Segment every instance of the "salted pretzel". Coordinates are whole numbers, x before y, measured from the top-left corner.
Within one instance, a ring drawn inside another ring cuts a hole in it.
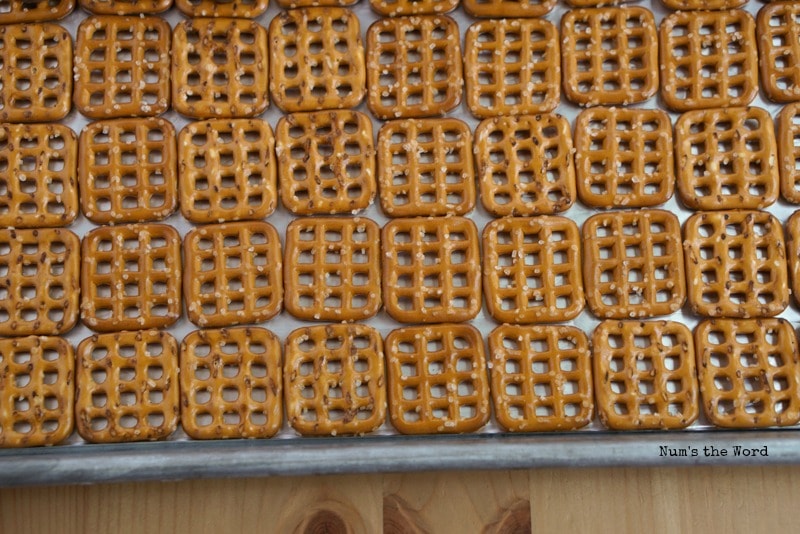
[[[800,303],[800,211],[795,211],[785,223],[786,243],[786,256],[788,275],[791,282],[791,291],[794,297],[795,302]]]
[[[182,13],[189,17],[231,17],[253,19],[265,13],[269,4],[268,0],[251,0],[241,1],[219,0],[175,0],[175,4]]]
[[[740,7],[746,4],[748,0],[661,0],[664,6],[673,10],[684,11],[707,10],[715,10],[732,9]]]
[[[0,24],[4,25],[7,24],[40,22],[48,20],[55,20],[63,18],[73,11],[75,7],[75,0],[5,0],[2,4],[3,9],[0,9]]]
[[[447,13],[454,10],[459,5],[459,0],[369,0],[371,8],[380,15],[384,17],[412,16],[419,15],[434,15]]]
[[[308,8],[311,7],[325,7],[329,6],[332,7],[349,7],[355,5],[359,0],[275,0],[280,7],[284,9]]]
[[[542,17],[549,13],[553,9],[556,4],[556,0],[462,0],[462,4],[466,12],[474,17],[505,18],[528,17]]]
[[[779,162],[780,185],[782,197],[789,202],[796,204],[800,204],[800,103],[789,103],[781,111],[777,120],[777,146]]]
[[[80,6],[87,11],[99,15],[140,15],[138,14],[151,15],[161,13],[169,9],[173,5],[173,0],[79,0]]]
[[[768,98],[777,102],[787,102],[800,101],[800,43],[798,37],[800,33],[800,7],[795,2],[783,1],[776,1],[764,5],[758,12],[756,24],[758,39],[761,84]]]

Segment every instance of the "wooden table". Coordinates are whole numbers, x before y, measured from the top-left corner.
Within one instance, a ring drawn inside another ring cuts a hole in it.
[[[56,532],[65,534],[91,532],[180,532],[203,533],[242,532],[377,533],[386,524],[386,532],[438,532],[585,532],[591,529],[612,532],[766,532],[795,530],[800,518],[800,467],[773,467],[621,469],[551,469],[520,471],[456,472],[421,474],[213,480],[199,480],[178,482],[12,489],[0,490],[0,533]]]

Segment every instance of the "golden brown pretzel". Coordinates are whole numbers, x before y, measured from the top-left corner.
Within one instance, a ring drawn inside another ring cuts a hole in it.
[[[761,84],[768,98],[777,102],[790,102],[800,100],[800,43],[797,38],[800,33],[800,7],[795,2],[777,1],[764,5],[759,11],[757,17],[757,28]]]
[[[7,0],[3,2],[4,8],[0,13],[0,24],[8,24],[32,22],[37,22],[60,19],[72,12],[75,7],[75,0]]]
[[[251,19],[260,16],[267,10],[269,0],[226,1],[228,0],[175,0],[175,4],[179,10],[189,17],[230,17]]]
[[[375,12],[384,17],[410,16],[421,15],[432,15],[448,13],[453,10],[458,6],[459,0],[370,0],[370,5]]]
[[[738,8],[746,4],[748,0],[661,0],[664,5],[669,9],[681,11],[700,10],[717,10]]]
[[[791,289],[795,302],[800,303],[800,209],[792,214],[785,224],[787,266],[788,274],[791,284]]]
[[[308,8],[311,7],[334,7],[338,6],[343,7],[347,7],[352,6],[358,2],[358,0],[276,0],[277,4],[284,9]]]
[[[79,0],[80,6],[91,13],[99,15],[125,15],[154,14],[162,13],[167,10],[172,6],[173,0]]]
[[[780,182],[781,193],[784,199],[795,204],[800,203],[800,103],[789,103],[781,111],[777,120],[777,147],[779,160]],[[794,140],[798,140],[797,145]]]
[[[474,17],[504,18],[527,17],[542,17],[551,11],[556,4],[556,0],[462,0],[462,4],[466,12]]]

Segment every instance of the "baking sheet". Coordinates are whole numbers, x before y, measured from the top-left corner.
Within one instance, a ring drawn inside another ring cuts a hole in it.
[[[285,423],[283,429],[271,440],[193,441],[180,429],[165,442],[112,445],[88,445],[75,433],[61,446],[34,449],[0,450],[0,485],[89,482],[200,477],[273,475],[442,469],[509,468],[580,465],[585,466],[774,463],[800,463],[800,425],[788,429],[732,432],[713,429],[703,417],[683,432],[622,433],[606,431],[597,419],[584,429],[567,434],[539,434],[513,435],[503,433],[494,420],[476,434],[457,436],[400,437],[388,422],[374,433],[365,437],[302,438]],[[311,324],[295,319],[285,312],[263,324],[283,340],[294,329]],[[366,29],[379,17],[370,9],[368,0],[362,0],[351,8],[361,21],[362,38],[366,43]],[[283,239],[292,215],[281,205],[267,220],[274,225]],[[385,336],[399,325],[383,311],[367,322]],[[563,215],[580,225],[593,211],[578,202]],[[598,322],[587,310],[570,323],[590,334]],[[472,322],[485,336],[498,325],[484,310]],[[77,10],[59,23],[73,35],[87,13]],[[195,328],[184,315],[169,331],[179,340]],[[449,15],[457,21],[462,35],[475,20],[459,7]],[[64,122],[78,134],[89,121],[74,109]],[[479,122],[471,116],[464,103],[448,115],[464,120],[473,131]],[[784,223],[795,209],[781,201],[768,210]],[[673,198],[662,207],[677,214],[682,224],[691,213]],[[166,220],[184,235],[193,227],[178,212]],[[580,108],[565,102],[564,96],[557,112],[568,118],[572,126]],[[74,346],[93,333],[81,324],[66,336]],[[479,205],[470,216],[481,230],[493,218]],[[699,320],[684,309],[668,317],[693,328]],[[658,23],[669,13],[658,1],[638,3],[651,9]],[[81,237],[95,226],[81,215],[71,229]],[[782,106],[767,102],[761,94],[751,105],[763,107],[775,118]],[[362,214],[382,225],[389,221],[375,204]],[[274,0],[267,12],[256,20],[266,28],[280,9]],[[547,18],[557,26],[568,7],[561,0]],[[190,121],[171,110],[165,116],[179,131]],[[273,104],[262,116],[274,128],[282,113]],[[797,327],[800,315],[793,303],[781,316]],[[175,7],[163,15],[173,27],[184,18]],[[754,15],[765,4],[752,0],[743,8]],[[635,107],[649,108],[662,107],[658,97]],[[743,449],[765,450],[769,456],[740,454]],[[725,455],[706,454],[704,446],[728,451]],[[357,109],[371,116],[363,103]],[[684,449],[687,456],[669,454]],[[376,137],[381,121],[374,120]],[[734,446],[744,447],[737,456]],[[674,124],[678,114],[670,113]]]

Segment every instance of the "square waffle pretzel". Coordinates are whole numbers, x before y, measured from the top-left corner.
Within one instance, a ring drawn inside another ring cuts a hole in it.
[[[72,103],[71,96],[73,84],[73,46],[69,32],[59,25],[49,23],[0,25],[0,122],[49,122],[61,120],[69,113]]]
[[[781,111],[777,120],[777,147],[780,164],[779,165],[781,194],[785,200],[794,204],[800,204],[800,103],[792,103],[786,105]]]
[[[584,204],[596,208],[630,208],[651,207],[664,203],[672,197],[675,185],[672,126],[670,118],[664,111],[653,109],[635,109],[607,107],[593,107],[585,110],[577,117],[575,129],[575,164],[578,196]]]
[[[493,18],[500,17],[505,18],[528,17],[542,17],[549,13],[557,3],[556,0],[462,0],[462,4],[466,12],[474,17],[484,17]]]
[[[82,211],[89,220],[97,224],[129,223],[160,220],[170,215],[177,208],[176,145],[174,128],[170,122],[161,118],[152,117],[108,120],[89,123],[80,134],[78,174],[81,194],[80,199]]]
[[[300,434],[314,436],[350,434],[362,434],[374,431],[384,423],[386,415],[386,399],[383,343],[380,334],[372,327],[360,324],[336,324],[299,328],[288,335],[285,346],[284,383],[287,419],[290,425]]]
[[[686,298],[684,265],[680,223],[674,214],[663,210],[639,210],[599,213],[587,219],[583,226],[584,261],[583,272],[587,303],[593,314],[599,318],[619,319],[652,317],[674,313],[681,308]]]
[[[78,210],[78,185],[76,179],[77,153],[77,139],[75,134],[68,126],[57,124],[0,124],[0,227],[30,228],[35,227],[57,227],[69,225],[76,219]]]
[[[563,117],[554,113],[534,116],[501,117],[483,120],[476,129],[474,149],[476,166],[482,204],[493,216],[525,216],[557,213],[569,209],[575,201],[576,191],[571,132],[569,122]]]
[[[594,378],[599,418],[606,427],[615,430],[635,430],[682,429],[693,423],[700,414],[694,346],[690,330],[682,324],[671,321],[607,321],[598,324],[592,336]]]
[[[75,0],[3,0],[0,4],[0,24],[7,24],[33,22],[37,22],[60,19],[72,12],[75,6]]]
[[[672,110],[680,112],[698,109],[721,107],[744,106],[750,103],[758,92],[758,74],[755,28],[755,22],[749,13],[739,10],[724,11],[673,12],[662,20],[659,33],[661,88],[661,96],[665,105]]]
[[[10,229],[0,229],[0,336],[52,335],[65,333],[71,330],[77,321],[80,290],[79,273],[81,268],[78,236],[65,229]]]
[[[364,50],[360,35],[359,19],[346,8],[333,7],[296,9],[283,11],[272,20],[269,29],[269,39],[272,55],[270,65],[270,93],[275,104],[284,112],[313,111],[324,109],[355,108],[362,101],[366,92]]]
[[[447,13],[454,10],[459,5],[459,0],[370,0],[370,5],[375,12],[384,17],[392,17],[414,15],[434,15]]]
[[[175,431],[179,420],[178,343],[170,333],[156,330],[99,334],[85,339],[77,346],[75,415],[78,434],[87,441],[93,443],[110,443],[164,439]]]
[[[445,114],[458,106],[462,96],[463,72],[459,30],[455,21],[447,15],[388,18],[380,19],[368,27],[367,36],[367,105],[374,116],[381,119],[432,117]]]
[[[409,323],[433,323],[466,321],[475,317],[481,309],[481,274],[478,230],[471,220],[460,217],[443,218],[425,218],[393,219],[383,227],[381,238],[383,255],[382,270],[383,297],[385,309],[391,317],[400,322]]]
[[[639,7],[581,9],[569,11],[563,17],[561,23],[563,70],[563,84],[565,97],[572,102],[581,106],[608,105],[620,105],[643,102],[655,95],[658,88],[658,51],[655,19],[649,10]]]
[[[373,201],[376,189],[375,176],[375,152],[371,120],[364,113],[348,110],[333,110],[319,112],[290,114],[281,117],[276,127],[276,149],[281,198],[285,207],[295,215],[354,213],[367,208]]]
[[[479,21],[469,27],[465,36],[465,68],[466,102],[471,113],[478,119],[501,115],[533,114],[552,111],[558,106],[560,99],[560,58],[558,32],[553,24],[543,19],[504,19]]]
[[[93,119],[146,116],[155,116],[165,112],[170,107],[170,65],[171,31],[168,22],[158,17],[130,16],[91,16],[83,20],[77,31],[74,95],[75,106],[84,115]]]
[[[519,326],[515,325],[503,325],[494,329],[488,337],[490,358],[491,390],[497,421],[506,430],[511,432],[576,430],[585,426],[593,419],[594,403],[589,345],[586,334],[573,326],[547,325]]]
[[[175,0],[175,3],[179,10],[189,17],[230,17],[252,19],[264,14],[268,6],[268,0],[250,0],[242,1],[220,0]]]
[[[184,239],[184,295],[189,320],[201,327],[222,327],[245,323],[265,322],[280,312],[283,299],[281,250],[279,237],[274,227],[268,223],[260,221],[248,221],[201,226],[190,231]]]
[[[794,212],[790,218],[785,222],[786,241],[787,269],[791,284],[791,291],[794,297],[795,302],[800,303],[800,210]]]
[[[709,317],[728,317],[737,318],[768,317],[776,315],[787,307],[789,299],[788,279],[783,232],[779,221],[768,212],[736,210],[698,213],[691,216],[684,225],[684,241],[688,295],[688,302],[692,311],[696,314]]]
[[[678,192],[683,203],[689,208],[704,211],[736,209],[755,209],[764,208],[774,203],[779,195],[779,176],[776,145],[773,121],[768,112],[758,107],[709,109],[686,112],[680,117],[675,126],[675,136]]]
[[[0,340],[0,447],[28,447],[58,444],[71,435],[74,425],[73,409],[74,403],[74,353],[71,345],[60,337],[27,337]]]
[[[800,101],[800,37],[800,6],[796,2],[779,1],[765,4],[759,11],[757,17],[757,28],[761,82],[764,91],[769,99],[778,102]]]
[[[181,269],[180,236],[173,227],[161,224],[138,224],[95,228],[84,237],[82,245],[83,266],[81,270],[82,302],[81,309],[83,322],[90,328],[99,332],[164,328],[176,322],[181,314]]]
[[[738,8],[746,4],[748,0],[661,0],[664,6],[670,9],[680,11],[711,10],[722,10]]]
[[[99,15],[123,15],[156,14],[161,13],[167,10],[172,6],[173,0],[79,0],[80,6],[87,11]]]
[[[216,18],[202,18],[182,21],[173,29],[172,68],[172,96],[173,108],[183,115],[196,119],[250,117],[261,114],[269,105],[267,31],[255,21],[240,19]]]
[[[560,322],[573,319],[582,311],[585,303],[581,275],[580,233],[576,224],[571,220],[557,216],[541,216],[532,218],[507,218],[494,220],[485,227],[483,233],[483,284],[486,303],[489,314],[497,321],[505,323]]]
[[[800,366],[796,334],[791,324],[784,319],[710,319],[702,322],[694,329],[700,389],[706,416],[715,426],[735,428],[757,428],[773,426],[792,426],[800,422]]]
[[[335,7],[347,7],[355,5],[359,0],[276,0],[278,6],[286,10],[299,8],[320,7],[328,7],[326,6]]]
[[[302,218],[291,221],[286,231],[285,264],[292,267],[284,270],[285,304],[287,311],[297,318],[305,320],[350,321],[366,319],[375,315],[381,307],[380,238],[380,228],[373,220],[362,218]]]
[[[260,119],[232,119],[189,123],[180,133],[178,138],[179,168],[179,191],[181,212],[185,218],[194,223],[210,223],[227,221],[264,219],[273,213],[277,204],[276,167],[273,132],[268,123]]]
[[[463,433],[477,431],[488,422],[490,414],[489,391],[484,343],[479,331],[470,325],[444,324],[401,328],[391,332],[385,340],[388,380],[387,388],[391,423],[402,434]]]
[[[467,124],[460,120],[452,118],[438,119],[404,119],[385,122],[379,131],[377,157],[379,193],[382,210],[389,217],[464,215],[473,210],[476,198],[472,146],[472,134]]]
[[[281,346],[277,336],[264,328],[252,327],[238,327],[226,329],[193,331],[184,338],[180,350],[181,423],[185,432],[194,439],[259,438],[271,438],[281,427],[283,419],[282,398]]]

